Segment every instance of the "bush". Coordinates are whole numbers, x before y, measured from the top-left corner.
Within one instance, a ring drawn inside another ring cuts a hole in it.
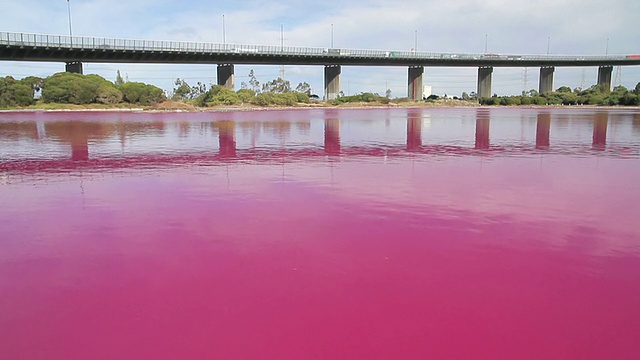
[[[237,91],[238,96],[240,99],[242,103],[251,103],[253,99],[254,99],[256,95],[254,90],[249,89],[241,89]]]
[[[11,77],[6,77],[4,78],[0,78],[0,108],[3,108],[17,106],[27,106],[32,104],[35,102],[34,98],[34,90],[28,81],[17,81]]]
[[[208,101],[206,103],[207,106],[218,105],[236,105],[242,103],[242,101],[239,95],[233,91],[224,87],[216,87],[210,96]]]
[[[65,72],[55,74],[45,79],[43,83],[42,101],[49,103],[57,103],[84,104],[97,103],[113,104],[121,101],[122,97],[122,93],[116,88],[114,84],[103,78],[97,75],[85,75]]]
[[[166,97],[163,90],[153,85],[150,85],[138,82],[127,82],[121,86],[122,96],[123,94],[123,100],[129,103],[134,103],[144,105],[151,105],[165,101]]]

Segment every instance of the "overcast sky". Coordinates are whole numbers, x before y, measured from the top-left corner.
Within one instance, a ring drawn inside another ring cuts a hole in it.
[[[640,0],[543,0],[531,1],[509,0],[462,0],[454,1],[412,0],[376,0],[367,2],[350,0],[298,1],[285,2],[269,0],[228,1],[127,0],[70,0],[73,35],[158,40],[177,40],[223,43],[223,13],[226,43],[279,45],[283,27],[285,46],[330,47],[332,23],[335,48],[409,50],[414,47],[417,33],[418,51],[483,53],[486,48],[489,53],[500,53],[570,55],[640,54],[637,22],[640,17]],[[2,15],[1,31],[59,34],[69,34],[67,0],[0,0]],[[118,70],[131,81],[143,81],[171,90],[175,79],[179,77],[194,85],[198,81],[208,84],[216,82],[216,65],[85,64],[85,73],[95,73],[113,81]],[[394,97],[407,96],[407,69],[402,67],[342,67],[342,90],[349,94],[368,91],[384,94],[386,87],[390,88]],[[425,85],[431,85],[435,94],[458,95],[476,90],[477,68],[427,68],[424,77]],[[500,94],[518,94],[524,89],[538,89],[539,68],[495,68],[493,76],[493,92]],[[1,62],[0,75],[12,75],[17,78],[32,75],[44,77],[64,70],[64,63]],[[597,67],[582,68],[556,68],[554,86],[587,87],[596,83]],[[285,77],[294,86],[303,81],[310,83],[314,92],[323,95],[323,66],[285,66]],[[280,66],[238,65],[235,69],[237,89],[243,81],[248,82],[248,73],[252,68],[261,83],[278,78]],[[633,88],[640,80],[640,66],[614,68],[613,83]]]

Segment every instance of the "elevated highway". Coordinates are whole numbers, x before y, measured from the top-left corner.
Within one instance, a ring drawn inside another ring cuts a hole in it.
[[[610,89],[613,66],[640,65],[640,55],[546,55],[455,53],[442,53],[388,50],[270,46],[235,44],[228,44],[84,37],[22,33],[0,32],[0,60],[25,61],[65,62],[67,71],[82,73],[82,62],[111,63],[218,64],[218,84],[234,88],[234,64],[307,65],[325,65],[325,97],[330,100],[336,97],[340,90],[340,74],[342,65],[362,66],[408,66],[408,96],[416,101],[422,98],[424,67],[478,67],[478,97],[491,97],[491,78],[494,67],[540,67],[540,82],[539,89],[541,93],[553,91],[553,75],[555,67],[599,66],[598,84]]]

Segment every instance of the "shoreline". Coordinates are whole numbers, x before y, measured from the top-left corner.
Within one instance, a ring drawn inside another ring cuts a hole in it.
[[[335,109],[396,109],[400,108],[429,109],[463,108],[506,109],[514,108],[521,109],[623,109],[638,110],[640,106],[614,106],[592,105],[510,105],[506,106],[498,105],[482,105],[475,103],[453,100],[448,102],[423,103],[411,103],[407,102],[383,104],[379,103],[350,103],[337,105],[322,103],[291,106],[261,106],[251,105],[229,106],[200,107],[190,106],[164,107],[160,105],[148,107],[118,107],[106,108],[101,106],[97,107],[86,107],[64,104],[59,108],[34,107],[5,109],[0,109],[0,114],[7,113],[50,112],[124,112],[175,113],[229,112],[236,111],[263,111],[296,110]]]

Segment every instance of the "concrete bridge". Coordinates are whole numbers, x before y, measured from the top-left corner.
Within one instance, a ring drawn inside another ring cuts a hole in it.
[[[540,67],[539,93],[553,92],[553,75],[556,67],[598,66],[597,83],[607,89],[611,88],[613,66],[640,65],[640,55],[628,55],[586,56],[579,55],[555,56],[507,54],[441,53],[406,51],[271,46],[144,40],[138,40],[21,33],[0,32],[0,60],[66,62],[66,72],[83,73],[82,62],[114,63],[217,64],[217,84],[234,90],[234,64],[306,65],[324,65],[324,85],[325,99],[334,100],[340,92],[341,65],[364,66],[408,66],[407,96],[414,100],[422,100],[424,67],[478,67],[477,93],[478,97],[492,97],[492,75],[494,67]]]

